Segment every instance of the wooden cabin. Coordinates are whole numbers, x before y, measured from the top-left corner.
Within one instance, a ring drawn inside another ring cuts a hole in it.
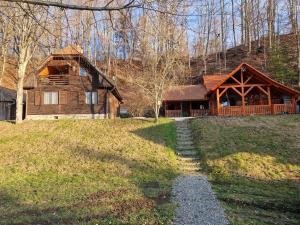
[[[227,75],[205,75],[202,79],[202,84],[198,85],[174,86],[165,91],[163,98],[163,105],[166,118],[167,117],[192,116],[192,117],[209,115],[222,116],[235,116],[258,115],[283,114],[291,114],[296,113],[296,107],[300,92],[282,84],[272,79],[248,64],[243,63]]]
[[[82,49],[77,46],[71,45],[63,49],[56,51],[47,58],[38,69],[30,85],[24,85],[27,92],[27,96],[26,119],[47,119],[70,118],[112,118],[118,116],[118,111],[120,103],[122,103],[122,98],[113,82],[105,76],[105,74],[92,65],[86,57],[84,57]]]

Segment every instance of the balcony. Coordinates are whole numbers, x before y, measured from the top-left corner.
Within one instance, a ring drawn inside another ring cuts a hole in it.
[[[56,75],[52,74],[54,75],[49,75],[45,78],[40,78],[41,84],[44,85],[49,85],[58,86],[65,85],[69,85],[69,79],[70,75],[66,74],[54,74]]]

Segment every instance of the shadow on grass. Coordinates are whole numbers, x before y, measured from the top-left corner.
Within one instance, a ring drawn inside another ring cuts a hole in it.
[[[171,181],[178,174],[175,170],[164,165],[156,167],[144,161],[133,160],[125,156],[120,152],[103,152],[96,148],[92,148],[84,145],[80,146],[71,145],[70,149],[74,156],[99,163],[114,163],[130,169],[131,173],[121,178],[137,188],[142,195],[137,198],[132,196],[137,194],[121,186],[115,187],[112,186],[112,190],[103,191],[100,186],[98,192],[91,194],[87,194],[83,199],[74,201],[71,203],[66,202],[62,206],[54,207],[50,207],[45,204],[41,204],[37,205],[33,202],[25,202],[17,196],[11,196],[9,191],[0,190],[0,224],[48,224],[128,224],[141,224],[148,220],[147,224],[169,224],[173,213],[173,205],[170,201],[170,193]],[[131,133],[149,141],[162,145],[172,153],[176,136],[174,124],[171,122],[162,124],[153,124],[153,126],[136,130]],[[111,176],[122,176],[123,172],[119,170],[119,174],[111,174]],[[68,194],[68,188],[65,194]],[[73,185],[71,181],[70,185]]]
[[[153,142],[157,144],[160,144],[168,148],[174,152],[175,152],[176,140],[176,129],[174,121],[168,121],[170,122],[158,123],[153,122],[153,125],[149,127],[135,130],[132,133],[142,138]]]
[[[291,133],[291,128],[277,126],[272,119],[260,117],[261,118],[242,118],[240,126],[233,118],[197,119],[192,121],[192,127],[194,140],[201,151],[203,168],[210,175],[210,179],[217,194],[219,199],[223,202],[232,224],[283,224],[290,225],[295,224],[300,224],[300,195],[298,187],[299,182],[295,176],[295,171],[291,170],[292,166],[299,166],[299,151],[297,151],[297,146],[292,147],[295,142],[294,138],[300,134]],[[281,168],[285,168],[284,165],[288,168],[291,177],[280,178],[279,174],[273,174],[268,177],[271,173],[268,169],[272,166],[276,173],[282,173]],[[267,179],[260,179],[253,177],[261,175]],[[280,122],[284,123],[291,118],[284,118]],[[247,160],[251,160],[255,165],[248,164]],[[274,158],[274,162],[270,162],[268,158]],[[254,174],[252,178],[247,172]],[[252,165],[255,171],[251,171]]]

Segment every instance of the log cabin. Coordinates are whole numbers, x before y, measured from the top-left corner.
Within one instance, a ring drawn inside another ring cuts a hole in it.
[[[48,119],[71,118],[113,118],[118,116],[118,112],[119,106],[122,102],[122,98],[114,83],[85,57],[82,50],[79,46],[71,45],[63,49],[58,50],[46,58],[33,77],[24,87],[27,93],[26,106],[26,119]]]
[[[300,92],[276,81],[256,69],[249,64],[243,63],[227,75],[203,75],[200,85],[191,85],[173,86],[166,90],[163,95],[163,108],[166,117],[193,117],[209,115],[218,116],[236,116],[259,115],[284,114],[292,114],[296,113],[297,104],[300,94]]]

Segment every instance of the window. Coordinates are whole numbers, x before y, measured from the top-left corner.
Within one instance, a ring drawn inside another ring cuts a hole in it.
[[[83,77],[87,75],[86,70],[84,68],[80,67],[80,76]]]
[[[44,92],[44,103],[45,105],[58,104],[58,92]]]
[[[97,104],[98,100],[98,92],[85,92],[86,100],[86,104],[90,104],[89,105],[93,104]]]

